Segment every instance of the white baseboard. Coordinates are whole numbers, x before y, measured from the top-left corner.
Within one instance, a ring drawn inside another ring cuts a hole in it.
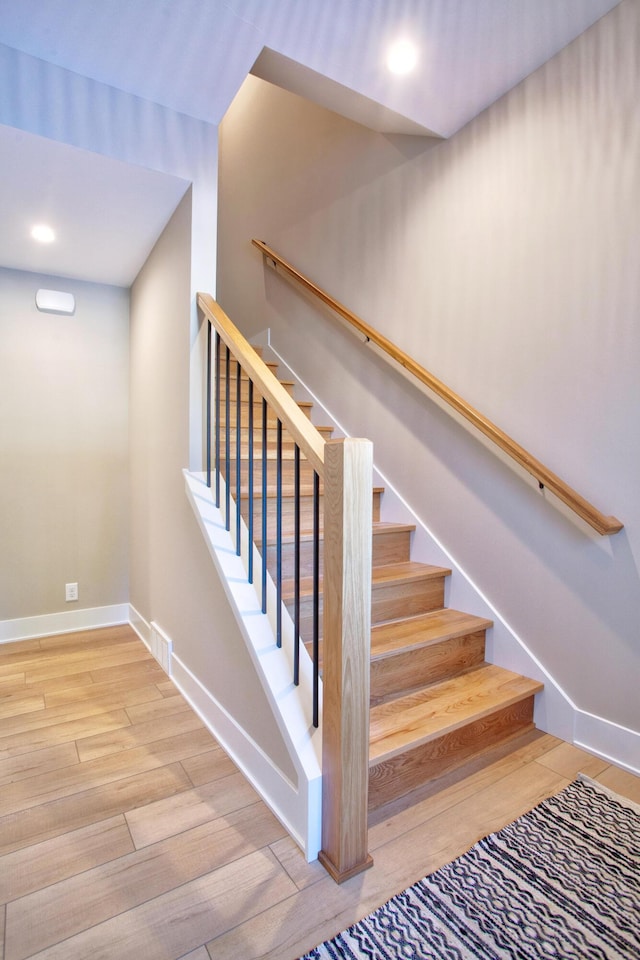
[[[129,615],[128,619],[131,626],[151,653],[151,625],[133,605],[129,603]]]
[[[17,619],[0,621],[0,643],[29,639],[123,624],[130,622],[129,603],[101,607],[80,609]]]
[[[573,741],[577,747],[581,747],[609,762],[621,767],[636,775],[640,775],[640,733],[607,720],[576,709]]]

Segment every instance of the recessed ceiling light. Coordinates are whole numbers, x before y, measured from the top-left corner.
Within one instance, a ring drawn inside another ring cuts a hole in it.
[[[31,233],[32,237],[39,242],[46,243],[52,243],[55,239],[55,233],[53,229],[47,225],[39,224],[32,228]]]
[[[402,40],[397,42],[390,48],[387,59],[387,65],[390,71],[396,74],[404,74],[413,70],[417,63],[418,57],[418,52],[415,46],[409,40]]]

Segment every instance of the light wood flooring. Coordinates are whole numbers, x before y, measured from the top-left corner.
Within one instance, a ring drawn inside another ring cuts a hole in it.
[[[640,780],[548,735],[531,733],[423,790],[410,807],[397,803],[376,811],[369,841],[375,867],[338,887],[317,863],[307,864],[291,840],[186,703],[128,626],[0,645],[0,960],[105,960],[258,960],[292,960],[377,907],[395,893],[464,851],[483,835],[498,829],[571,781],[580,770],[640,802]]]

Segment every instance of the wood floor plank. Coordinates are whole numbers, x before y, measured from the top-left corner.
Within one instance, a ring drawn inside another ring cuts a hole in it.
[[[608,762],[571,744],[562,742],[539,758],[538,762],[572,780],[581,772],[593,777],[603,772],[609,766]]]
[[[23,656],[38,652],[41,648],[40,641],[38,638],[0,643],[0,663],[5,657],[12,656]]]
[[[241,903],[243,915],[252,916],[289,897],[296,887],[286,875],[271,852],[267,850],[255,852],[107,921],[38,954],[38,960],[111,960],[140,960],[143,956],[157,960],[177,960],[221,933],[232,920]]]
[[[130,749],[192,731],[205,729],[203,723],[193,711],[183,711],[183,712],[117,729],[78,740],[77,747],[80,760],[84,762]]]
[[[134,664],[130,663],[98,668],[90,672],[90,678],[95,683],[104,683],[124,680],[131,677],[133,670],[139,678],[145,678],[146,682],[159,683],[166,681],[166,674],[156,660],[152,658],[138,661]]]
[[[43,695],[54,690],[66,689],[74,687],[78,687],[93,682],[91,672],[87,672],[56,677],[36,683],[27,684],[25,672],[20,675],[23,679],[20,684],[15,680],[11,685],[5,680],[0,679],[0,694],[13,690],[17,691],[22,690],[26,693]]]
[[[23,730],[6,736],[0,736],[0,761],[27,752],[31,752],[51,746],[101,734],[116,729],[130,725],[128,714],[123,710],[94,713],[71,721],[40,725],[34,729]],[[4,722],[0,727],[1,732],[4,728]]]
[[[141,686],[158,682],[164,674],[158,671],[155,659],[152,664],[147,658],[140,655],[140,650],[133,645],[127,651],[127,655],[124,659],[120,654],[111,656],[107,652],[84,657],[82,661],[83,671],[69,670],[66,675],[70,676],[77,672],[88,673],[91,680],[82,689],[89,690],[93,685],[101,687],[106,694],[120,683],[132,688],[137,683]],[[27,670],[27,683],[39,683],[63,675],[55,672],[60,668],[55,663],[38,670]],[[115,680],[95,681],[94,674],[99,673],[112,667],[120,668],[123,664],[129,668],[125,676]],[[63,703],[71,702],[68,698],[59,702]],[[52,701],[49,705],[53,706],[56,701]]]
[[[61,658],[53,654],[47,657],[41,656],[38,662],[24,665],[28,683],[35,683],[42,680],[73,673],[89,671],[127,663],[133,663],[149,659],[150,655],[146,649],[141,643],[133,641],[125,641],[111,650],[107,649],[103,651],[79,651]]]
[[[121,624],[121,625],[93,628],[83,631],[76,631],[64,634],[56,634],[39,638],[39,646],[43,651],[64,653],[85,647],[96,649],[126,640],[134,641],[140,639],[129,624]]]
[[[622,769],[610,766],[595,778],[605,786],[640,805],[640,776],[635,775]]]
[[[8,654],[0,660],[0,678],[16,671],[16,665],[20,663],[20,669],[28,674],[33,674],[34,680],[82,672],[89,668],[84,664],[95,663],[96,668],[116,664],[119,657],[123,663],[133,654],[140,660],[152,658],[149,652],[137,638],[126,638],[116,643],[107,643],[93,647],[89,644],[78,645],[63,652],[47,649],[35,651],[27,655],[17,652]],[[105,659],[110,662],[102,663]]]
[[[230,775],[237,772],[237,767],[221,747],[216,745],[212,750],[183,760],[182,765],[194,786],[198,786]]]
[[[271,844],[271,849],[295,884],[300,891],[326,877],[326,872],[318,860],[307,862],[301,850],[289,835]]]
[[[268,909],[206,945],[211,956],[218,960],[294,960],[324,940],[365,916],[393,895],[467,850],[481,836],[512,820],[567,783],[566,779],[546,769],[540,779],[537,771],[531,772],[531,764],[427,822],[418,826],[379,848],[375,856],[373,868],[337,886],[328,876],[299,892],[296,897]]]
[[[0,856],[39,842],[131,810],[137,807],[174,795],[190,788],[191,785],[179,762],[117,781],[107,791],[100,787],[72,795],[59,800],[15,812],[0,819]]]
[[[61,769],[79,762],[78,752],[75,743],[71,742],[21,754],[0,761],[0,786]]]
[[[255,803],[258,795],[242,774],[237,771],[222,779],[182,792],[177,796],[171,796],[128,812],[126,817],[136,848],[142,848],[179,833]]]
[[[161,694],[152,700],[137,704],[131,704],[126,707],[127,713],[132,723],[142,722],[171,715],[175,713],[192,710],[190,706],[179,694],[175,693],[175,696],[163,698]]]
[[[135,688],[131,690],[117,691],[99,696],[89,701],[62,705],[27,714],[11,717],[3,718],[1,729],[3,736],[25,731],[32,730],[63,722],[84,718],[155,700],[161,700],[162,696],[154,684]]]
[[[45,698],[41,695],[24,692],[19,692],[15,693],[0,693],[0,720],[6,717],[12,717],[43,710],[45,706]]]
[[[45,888],[111,860],[115,860],[133,851],[134,847],[124,816],[115,816],[10,853],[0,859],[0,903],[6,903]]]
[[[141,663],[127,664],[130,668],[126,677],[114,680],[96,681],[92,680],[93,674],[89,672],[89,681],[82,685],[66,686],[61,689],[53,689],[45,691],[45,704],[47,708],[51,708],[68,704],[78,704],[84,701],[95,700],[100,697],[107,697],[144,687],[156,687],[159,676],[157,670],[149,671],[145,660]]]
[[[6,925],[6,953],[9,960],[22,960],[60,941],[68,939],[85,930],[243,857],[283,836],[284,829],[262,803],[258,801],[250,806],[139,851],[135,851],[90,870],[8,903]],[[82,902],[82,910],[75,908]]]
[[[5,786],[0,793],[0,817],[21,810],[51,802],[73,794],[116,782],[129,776],[132,769],[143,772],[173,763],[196,753],[211,749],[211,736],[205,728],[154,742],[141,747],[89,761],[51,772],[47,772]]]

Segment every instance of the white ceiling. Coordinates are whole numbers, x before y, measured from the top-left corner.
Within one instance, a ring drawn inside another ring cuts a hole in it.
[[[0,266],[129,287],[190,183],[184,180],[121,162],[6,126],[0,126],[0,156],[2,160],[2,185],[0,189]],[[58,238],[54,244],[37,244],[30,236],[32,225],[43,222],[55,226]]]
[[[619,0],[107,0],[0,0],[0,43],[206,122],[218,124],[246,74],[266,47],[255,72],[377,129],[450,136],[615,6]],[[127,165],[5,127],[0,127],[1,184],[0,189],[0,265],[128,285],[187,186],[182,180]],[[52,247],[35,249],[24,238],[25,220],[54,210],[61,235],[75,240],[70,259]],[[384,64],[387,46],[400,36],[411,37],[421,53],[418,68],[411,76],[391,77]]]

